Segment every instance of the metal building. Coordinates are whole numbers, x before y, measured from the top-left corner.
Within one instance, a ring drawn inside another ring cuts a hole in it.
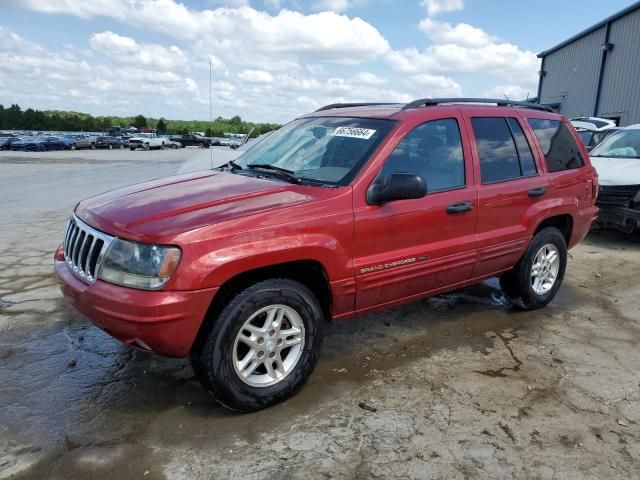
[[[542,59],[538,92],[539,103],[557,105],[561,113],[570,117],[585,116],[595,116],[613,119],[623,126],[640,123],[640,0],[624,9],[554,47],[537,55]]]

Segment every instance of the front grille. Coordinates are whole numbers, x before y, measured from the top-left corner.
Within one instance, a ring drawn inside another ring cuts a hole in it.
[[[110,244],[114,237],[109,236],[90,227],[74,216],[69,221],[66,232],[63,246],[65,259],[68,266],[74,273],[78,277],[87,283],[91,284],[95,282],[99,271],[102,259]]]
[[[597,204],[605,206],[619,206],[630,207],[633,200],[640,190],[640,185],[625,185],[621,186],[600,186]]]

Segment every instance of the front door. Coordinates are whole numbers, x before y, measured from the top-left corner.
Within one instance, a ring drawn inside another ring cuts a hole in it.
[[[477,193],[473,185],[471,159],[468,151],[463,146],[459,117],[427,121],[414,126],[402,139],[386,160],[375,181],[384,184],[392,173],[402,172],[420,175],[426,183],[428,193],[424,198],[389,202],[382,205],[355,204],[355,222],[354,262],[356,283],[356,309],[361,310],[419,296],[435,289],[465,281],[470,277],[475,261],[475,226],[477,215]]]

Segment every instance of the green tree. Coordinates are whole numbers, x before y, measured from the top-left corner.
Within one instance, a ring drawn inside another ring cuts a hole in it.
[[[143,128],[148,126],[146,117],[142,115],[138,115],[134,118],[133,122],[133,126],[139,129]]]
[[[165,119],[161,117],[157,122],[156,125],[156,130],[159,132],[167,132],[168,128],[168,125]]]

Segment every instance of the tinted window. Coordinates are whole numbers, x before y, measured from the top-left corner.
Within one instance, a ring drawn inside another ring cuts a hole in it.
[[[524,133],[518,121],[514,118],[508,118],[508,122],[511,129],[511,132],[515,141],[521,168],[521,175],[526,176],[537,174],[537,169],[535,163],[535,161],[528,142]]]
[[[534,131],[545,155],[548,171],[554,172],[571,169],[580,168],[584,163],[577,145],[567,126],[563,122],[555,120],[529,119],[529,123]]]
[[[476,141],[480,162],[482,182],[488,183],[513,179],[521,177],[521,172],[518,154],[509,126],[505,118],[490,118],[473,118],[472,123]]]
[[[404,137],[387,160],[378,179],[385,183],[390,175],[397,172],[413,173],[422,176],[429,192],[465,186],[465,174],[464,159],[460,132],[457,121],[453,119],[443,119],[425,123],[415,128]]]

